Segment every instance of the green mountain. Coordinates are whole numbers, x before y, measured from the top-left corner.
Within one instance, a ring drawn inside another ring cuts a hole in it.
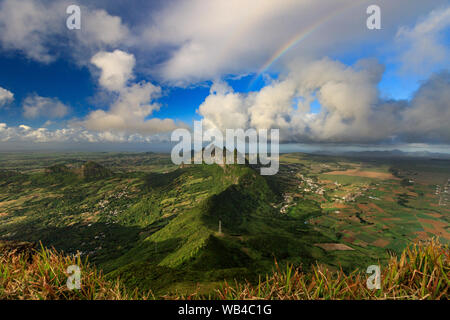
[[[281,197],[265,178],[252,168],[241,165],[198,165],[180,168],[168,174],[151,174],[147,178],[148,195],[132,207],[122,218],[124,222],[147,227],[148,233],[141,237],[126,253],[115,259],[102,264],[102,268],[113,278],[120,277],[128,286],[154,290],[161,292],[189,289],[197,283],[207,286],[225,280],[256,280],[259,274],[271,271],[275,259],[281,264],[310,265],[327,253],[323,250],[310,244],[316,242],[329,242],[334,241],[305,224],[305,218],[310,218],[312,214],[320,214],[320,210],[307,205],[296,207],[295,214],[281,215],[276,203],[281,202]],[[330,253],[331,261],[338,259]],[[164,199],[159,205],[155,199]],[[351,254],[347,254],[347,259],[351,259]]]
[[[80,174],[82,178],[90,180],[93,179],[99,179],[106,178],[112,175],[112,172],[101,165],[93,161],[87,161],[86,163],[82,165],[80,170]]]
[[[83,161],[74,156],[74,160],[58,159],[45,169],[27,162],[28,169],[0,180],[0,193],[2,204],[0,212],[0,238],[7,240],[42,242],[44,246],[53,247],[70,255],[80,253],[112,279],[120,277],[129,288],[151,289],[156,294],[166,294],[174,291],[191,292],[199,283],[206,294],[225,280],[243,280],[258,281],[258,277],[272,271],[275,259],[282,268],[291,263],[307,270],[318,261],[332,268],[351,272],[357,267],[366,268],[382,257],[385,249],[375,250],[370,247],[354,246],[348,250],[327,250],[317,245],[339,243],[342,235],[334,229],[340,226],[330,219],[330,211],[323,210],[317,201],[303,197],[293,171],[304,166],[295,162],[283,168],[277,176],[261,176],[258,170],[249,165],[201,165],[167,166],[168,156],[153,157],[146,154],[129,156],[117,155],[97,158],[99,162]],[[325,227],[312,223],[319,218],[326,221]]]
[[[70,167],[64,164],[57,164],[46,168],[44,175],[45,175],[44,179],[50,181],[54,180],[55,183],[68,183],[75,182],[79,180],[86,180],[86,181],[102,179],[107,178],[113,175],[111,171],[103,166],[93,161],[87,161],[80,166],[74,167]]]

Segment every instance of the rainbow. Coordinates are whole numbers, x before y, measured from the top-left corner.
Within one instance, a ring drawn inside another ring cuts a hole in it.
[[[300,43],[322,26],[332,19],[345,11],[358,5],[367,0],[361,0],[354,2],[353,0],[351,4],[342,7],[337,10],[332,12],[301,31],[301,32],[295,35],[292,39],[287,42],[274,53],[263,65],[249,84],[249,88],[251,88],[256,80],[265,72],[270,68],[272,64],[282,57],[285,53],[295,46]]]

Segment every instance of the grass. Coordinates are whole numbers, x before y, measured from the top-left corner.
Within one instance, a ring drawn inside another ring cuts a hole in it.
[[[448,299],[450,268],[450,258],[448,245],[443,245],[434,239],[427,243],[417,243],[405,248],[400,257],[392,256],[387,266],[381,270],[381,289],[369,290],[366,284],[367,278],[363,273],[355,271],[347,276],[342,270],[336,271],[331,271],[325,267],[318,265],[314,266],[312,272],[307,275],[300,270],[289,267],[281,271],[277,264],[274,272],[256,285],[251,285],[250,283],[230,285],[226,283],[217,292],[218,298],[227,300],[242,299],[279,299],[283,300],[292,299],[298,300],[335,299]]]
[[[247,282],[230,284],[224,281],[212,294],[199,294],[196,289],[189,293],[162,295],[161,299],[221,299],[226,300],[245,299],[277,299],[286,300],[345,299],[448,299],[450,268],[450,258],[448,245],[444,245],[434,239],[430,241],[413,244],[406,248],[399,257],[393,255],[388,264],[381,271],[381,289],[369,290],[366,285],[367,275],[357,270],[347,276],[342,270],[332,271],[325,266],[315,265],[310,273],[306,273],[288,266],[282,270],[276,262],[274,271],[256,284]],[[9,250],[0,255],[0,299],[86,299],[115,300],[156,298],[150,293],[128,292],[119,280],[112,281],[106,280],[100,271],[78,257],[65,256],[52,249],[42,247],[38,250],[28,251]],[[71,265],[78,265],[82,271],[80,290],[69,290],[66,285],[67,277],[66,269]]]
[[[335,181],[341,184],[347,185],[360,184],[369,184],[377,180],[373,178],[359,176],[343,175],[324,174],[320,174],[318,177],[322,180],[326,180]]]
[[[128,292],[119,281],[106,281],[103,274],[85,260],[78,257],[62,255],[53,249],[48,249],[41,246],[40,250],[31,249],[27,251],[9,250],[4,252],[0,252],[0,300],[19,300],[124,300],[140,298],[148,298],[144,295],[140,295],[136,292]],[[81,273],[81,289],[77,290],[69,290],[67,286],[67,278],[68,280],[67,268],[72,265],[76,265],[80,267]]]

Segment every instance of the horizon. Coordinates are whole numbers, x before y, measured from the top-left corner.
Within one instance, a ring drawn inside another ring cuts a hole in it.
[[[447,149],[421,149],[413,149],[394,147],[390,148],[378,147],[371,148],[367,147],[353,147],[347,146],[346,148],[338,147],[327,147],[320,145],[315,148],[312,146],[295,148],[290,144],[280,144],[280,150],[279,154],[302,153],[306,154],[329,155],[342,155],[364,153],[385,153],[387,154],[397,152],[408,154],[419,157],[423,156],[420,154],[441,155],[448,155],[450,158],[450,151]],[[0,153],[11,154],[19,154],[34,153],[38,154],[53,153],[60,153],[64,154],[77,153],[132,153],[140,154],[145,153],[166,154],[170,154],[172,145],[170,147],[166,145],[164,147],[147,149],[138,147],[135,148],[131,146],[125,149],[110,147],[111,148],[106,147],[101,150],[95,150],[84,147],[76,148],[71,147],[67,149],[60,148],[50,149],[21,149],[17,150],[11,149],[0,150]],[[201,151],[196,149],[192,148],[191,151]],[[98,149],[98,146],[91,147]],[[203,148],[208,145],[204,145]]]

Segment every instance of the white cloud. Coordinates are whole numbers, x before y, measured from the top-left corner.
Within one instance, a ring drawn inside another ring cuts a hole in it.
[[[73,57],[78,63],[84,63],[86,58],[91,56],[93,52],[109,46],[115,46],[125,41],[129,33],[128,29],[122,22],[120,17],[109,15],[105,10],[92,8],[91,4],[81,7],[81,30],[68,30],[65,21],[68,16],[66,12],[67,6],[74,3],[67,1],[16,0],[0,0],[0,46],[5,50],[20,51],[27,57],[40,62],[47,63],[54,61],[58,55],[65,54]]]
[[[450,29],[450,5],[441,9],[435,10],[428,14],[425,19],[419,22],[412,28],[402,27],[397,31],[396,38],[397,42],[402,48],[399,59],[403,64],[404,71],[425,74],[430,73],[436,66],[443,67],[450,67],[450,59],[449,61],[450,52],[448,44],[441,39],[444,31]]]
[[[87,47],[94,44],[116,46],[123,42],[129,35],[129,30],[123,23],[121,17],[117,16],[112,16],[102,9],[94,9],[83,6],[82,9],[82,26],[79,33],[77,33],[79,41]]]
[[[14,99],[14,94],[10,91],[1,87],[0,88],[0,107],[1,107],[13,101]]]
[[[240,75],[257,71],[274,56],[281,54],[280,61],[272,67],[279,70],[283,70],[285,62],[296,56],[315,58],[347,52],[356,45],[360,48],[366,44],[373,46],[379,43],[391,43],[399,25],[408,24],[416,20],[417,16],[446,2],[442,0],[423,1],[419,0],[379,0],[377,4],[382,8],[382,30],[372,31],[366,28],[366,15],[367,2],[350,0],[325,0],[321,1],[303,0],[294,1],[288,0],[217,0],[213,1],[193,0],[180,0],[169,3],[162,11],[156,13],[139,37],[139,47],[154,50],[159,47],[171,49],[168,59],[161,66],[160,73],[162,78],[172,83],[183,85],[187,83],[213,79],[230,75]],[[290,44],[295,44],[288,51]],[[300,42],[292,41],[297,38]]]
[[[169,5],[155,17],[155,23],[146,29],[142,38],[149,46],[164,45],[171,46],[176,48],[167,62],[163,66],[162,77],[170,81],[196,81],[210,79],[223,74],[239,74],[249,71],[254,71],[279,47],[303,27],[314,20],[301,13],[309,6],[310,13],[318,13],[317,8],[322,6],[309,1],[293,1],[251,0],[247,1],[231,0],[204,1],[196,0],[192,1],[177,1]],[[331,1],[325,1],[333,7]]]
[[[409,108],[404,109],[402,114],[404,119],[404,124],[403,129],[407,137],[407,141],[420,141],[426,139],[433,141],[450,141],[450,73],[447,71],[432,75],[428,81],[424,82],[417,92],[412,100]]]
[[[401,141],[416,142],[450,142],[450,130],[448,124],[450,117],[450,74],[446,72],[435,75],[422,85],[411,101],[386,101],[380,98],[377,86],[381,78],[384,68],[374,60],[366,60],[360,61],[352,67],[348,67],[336,61],[324,59],[306,64],[292,64],[290,72],[285,78],[275,81],[258,91],[245,94],[229,91],[212,91],[198,109],[198,113],[203,116],[205,125],[223,130],[235,127],[264,129],[279,128],[283,141],[290,142],[366,143]],[[310,105],[316,98],[322,107],[319,113],[311,112]]]
[[[153,133],[168,131],[172,130],[176,128],[175,122],[171,119],[146,119],[153,111],[158,109],[159,105],[151,102],[153,98],[157,97],[160,93],[160,88],[148,83],[142,82],[122,89],[118,98],[110,107],[107,111],[101,110],[96,110],[90,113],[82,123],[88,130],[103,131],[113,130],[111,131],[130,132]]]
[[[106,89],[118,93],[117,97],[108,110],[96,110],[91,112],[87,116],[80,124],[90,130],[101,131],[113,131],[125,133],[133,133],[152,134],[162,132],[166,132],[176,129],[177,125],[173,119],[162,119],[154,118],[148,119],[152,112],[159,109],[159,104],[152,101],[161,94],[161,88],[145,81],[129,85],[128,82],[133,76],[133,68],[135,63],[135,59],[133,55],[116,49],[114,52],[98,52],[90,61],[101,70],[99,81],[100,85]]]
[[[111,131],[97,132],[88,130],[78,127],[50,130],[46,128],[34,128],[24,125],[20,125],[16,127],[10,127],[4,123],[0,123],[0,143],[14,143],[18,142],[37,143],[66,143],[70,142],[77,143],[102,143],[106,142],[117,143],[148,143],[153,142],[168,141],[168,136],[160,135],[152,135],[128,134]]]
[[[217,127],[223,129],[227,128],[231,129],[244,128],[248,126],[248,121],[246,101],[242,94],[233,92],[232,88],[223,82],[214,82],[210,90],[210,94],[200,106],[197,112],[204,117],[204,125],[209,128]]]
[[[133,55],[116,49],[114,52],[105,52],[103,51],[96,54],[92,57],[91,62],[93,64],[101,70],[101,73],[99,81],[100,85],[111,91],[119,91],[123,89],[128,81],[132,77],[135,64],[135,59]]]
[[[42,118],[49,119],[62,118],[69,114],[70,108],[64,104],[56,98],[43,97],[36,95],[32,95],[27,97],[24,101],[22,106],[23,110],[23,116],[28,119]]]
[[[0,0],[0,45],[3,50],[18,51],[37,61],[51,62],[59,55],[70,54],[79,63],[90,63],[99,69],[99,85],[115,98],[107,110],[94,110],[75,124],[81,127],[51,131],[44,128],[36,129],[24,126],[13,128],[0,126],[3,133],[33,139],[55,139],[68,135],[76,139],[128,139],[134,135],[146,137],[157,132],[166,132],[182,124],[170,119],[150,118],[160,106],[155,102],[162,89],[148,82],[133,83],[136,61],[133,53],[148,57],[157,52],[163,56],[159,64],[150,68],[172,84],[183,84],[255,72],[290,40],[295,36],[304,34],[303,40],[283,56],[278,67],[282,72],[279,80],[271,82],[259,91],[246,94],[235,92],[225,83],[215,81],[210,93],[198,110],[208,126],[223,128],[250,127],[264,128],[279,127],[285,140],[331,142],[360,141],[364,142],[400,139],[419,141],[435,138],[448,141],[448,103],[448,76],[444,73],[435,76],[422,86],[412,101],[385,101],[379,97],[377,87],[384,67],[372,61],[362,61],[352,67],[327,59],[317,60],[317,56],[341,54],[353,49],[355,43],[360,48],[378,41],[397,39],[405,66],[428,70],[433,66],[448,64],[448,48],[438,36],[449,26],[449,7],[434,11],[415,25],[417,16],[445,2],[444,0],[425,1],[419,0],[379,1],[382,11],[382,30],[373,33],[365,27],[366,3],[349,0],[299,1],[283,0],[218,0],[214,1],[192,0],[178,0],[169,2],[162,11],[149,12],[145,23],[135,26],[132,18],[127,19],[130,29],[124,24],[122,19],[90,4],[82,7],[82,29],[69,31],[65,25],[65,9],[70,1],[34,0]],[[39,97],[29,98],[23,104],[24,117],[64,118],[68,108],[57,99]],[[323,107],[319,114],[310,112],[310,105],[316,98]],[[308,63],[291,62],[299,56]],[[398,25],[414,26],[401,28],[397,33]],[[429,115],[429,121],[420,119]]]
[[[24,52],[27,56],[41,62],[49,62],[53,59],[46,47],[46,43],[48,34],[54,32],[54,28],[58,22],[55,15],[49,14],[42,2],[27,0],[22,1],[6,0],[0,3],[0,41],[4,49],[20,50]]]
[[[134,15],[123,5],[120,15],[115,16],[94,6],[116,7],[108,1],[96,3],[86,0],[80,0],[82,19],[81,30],[67,30],[65,22],[67,16],[65,9],[72,1],[40,0],[0,0],[0,45],[4,50],[20,51],[30,58],[42,62],[50,62],[60,55],[73,57],[77,63],[86,65],[95,52],[112,50],[118,48],[132,52],[143,62],[138,68],[173,84],[188,84],[230,75],[239,75],[255,72],[278,51],[296,36],[304,33],[305,37],[282,57],[276,67],[283,70],[285,62],[298,55],[313,58],[345,52],[355,45],[386,43],[394,37],[399,25],[410,25],[421,14],[446,3],[446,0],[378,0],[382,10],[382,30],[371,32],[365,26],[367,2],[350,0],[325,0],[321,1],[303,0],[294,1],[290,0],[217,0],[213,1],[193,0],[177,0],[161,3],[162,9],[155,10],[152,5],[144,5],[139,16],[146,16],[143,20],[135,18],[137,8],[129,9]],[[412,38],[418,39],[422,28],[415,27],[399,32],[408,44]],[[419,48],[426,48],[427,40],[436,48],[435,38],[427,31]],[[438,13],[431,18],[437,28],[441,28],[444,20],[438,21]],[[440,59],[443,53],[436,49],[434,59]],[[151,60],[151,67],[145,64]]]

